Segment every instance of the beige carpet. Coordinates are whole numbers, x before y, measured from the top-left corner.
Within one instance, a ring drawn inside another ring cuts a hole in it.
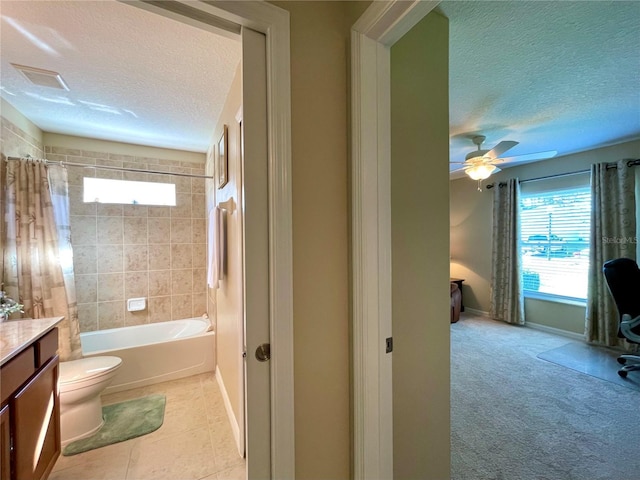
[[[513,326],[467,314],[456,324],[451,325],[451,369],[452,479],[457,480],[629,480],[640,478],[640,393],[636,390],[540,359],[536,355],[568,344],[569,339],[524,327]]]

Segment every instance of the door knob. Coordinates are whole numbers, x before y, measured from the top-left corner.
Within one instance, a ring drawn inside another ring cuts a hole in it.
[[[256,348],[255,355],[256,359],[261,362],[265,362],[270,359],[270,344],[268,343],[263,343]]]

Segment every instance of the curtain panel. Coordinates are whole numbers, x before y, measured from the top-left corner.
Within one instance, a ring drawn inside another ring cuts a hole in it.
[[[498,185],[494,190],[493,205],[493,228],[491,293],[490,316],[494,319],[504,321],[508,323],[521,325],[525,324],[524,307],[524,300],[522,280],[522,264],[520,254],[520,220],[519,216],[520,190],[518,179],[509,179],[503,186]]]
[[[73,262],[73,252],[71,240],[70,211],[68,176],[66,167],[55,165],[47,165],[48,175],[58,247],[58,263],[62,271],[68,313],[63,321],[58,325],[60,350],[62,359],[73,359],[82,357],[81,347],[79,319],[78,313]]]
[[[47,167],[44,163],[36,160],[7,161],[6,190],[6,243],[4,251],[3,278],[7,294],[23,304],[24,318],[65,317],[59,328],[60,357],[63,361],[81,357],[77,309],[73,279],[72,257],[69,240],[60,242],[59,235],[69,238],[69,215],[68,196],[61,202],[60,194],[68,190],[66,183],[66,170],[55,175],[57,209],[66,209],[66,213],[57,213],[59,218],[66,218],[66,231],[57,226]],[[72,261],[67,264],[65,275],[61,262],[61,250],[69,249],[65,256]]]
[[[609,260],[622,257],[636,259],[636,242],[635,173],[634,168],[629,167],[626,160],[620,160],[614,168],[610,163],[599,163],[591,166],[591,185],[592,201],[590,251],[589,282],[587,301],[585,334],[588,342],[599,345],[630,347],[629,343],[618,337],[619,317],[615,304],[609,292],[602,270],[603,264]]]

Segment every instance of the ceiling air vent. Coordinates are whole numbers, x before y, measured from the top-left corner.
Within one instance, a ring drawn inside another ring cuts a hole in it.
[[[59,73],[52,71],[31,67],[11,63],[11,65],[24,75],[30,82],[36,85],[41,86],[66,90],[70,90]]]

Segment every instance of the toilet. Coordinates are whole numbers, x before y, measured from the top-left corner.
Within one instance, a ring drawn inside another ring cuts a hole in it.
[[[111,382],[122,362],[119,357],[111,356],[97,356],[61,362],[59,372],[59,384],[61,442],[63,446],[69,443],[94,434],[103,426],[102,405],[100,395]]]

